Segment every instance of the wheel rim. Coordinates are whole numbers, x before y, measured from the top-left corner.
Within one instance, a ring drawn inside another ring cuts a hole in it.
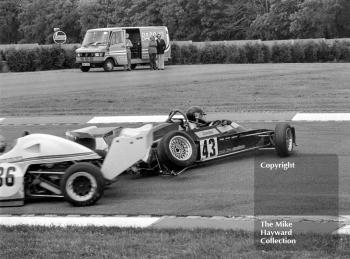
[[[97,188],[97,183],[95,178],[90,174],[86,172],[76,172],[69,177],[66,184],[66,190],[68,195],[73,199],[77,201],[86,201],[92,198]]]
[[[191,157],[192,153],[192,148],[191,144],[185,137],[179,136],[175,136],[170,140],[169,144],[169,148],[171,153],[173,157],[179,160],[184,161],[188,160]]]
[[[287,149],[290,153],[293,149],[293,138],[292,133],[290,128],[289,128],[287,129],[286,130],[286,143]]]

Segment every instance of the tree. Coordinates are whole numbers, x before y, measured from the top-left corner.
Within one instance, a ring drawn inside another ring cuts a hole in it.
[[[350,18],[349,20],[350,14],[350,1],[346,0],[343,0],[338,3],[341,5],[341,9],[339,11],[336,16],[336,22],[337,30],[339,34],[338,37],[350,37]]]
[[[251,21],[251,13],[245,1],[217,0],[199,0],[200,12],[202,18],[201,21],[202,28],[201,39],[216,40],[241,39],[246,37],[246,29]]]
[[[200,11],[200,0],[181,0],[183,1],[179,1],[181,7],[184,11],[179,18],[180,27],[178,28],[178,32],[183,38],[181,39],[187,40],[191,40],[196,41],[201,40],[201,36],[202,30],[203,30],[201,21],[202,15]]]
[[[200,39],[201,29],[201,15],[199,12],[199,5],[198,0],[160,0],[159,3],[159,14],[158,23],[167,26],[172,39],[181,40],[196,40]]]
[[[186,35],[183,29],[186,22],[185,17],[186,19],[185,11],[182,4],[183,0],[165,0],[163,5],[160,10],[160,13],[161,19],[163,23],[168,29],[170,34],[173,39],[185,39]]]
[[[271,0],[250,0],[248,1],[247,1],[251,7],[254,12],[256,16],[260,14],[261,15],[269,12],[270,10],[271,4]]]
[[[92,0],[88,1],[84,0],[80,0],[78,4],[79,20],[79,21],[81,28],[81,33],[83,36],[88,29],[103,27],[107,27],[107,26],[109,22],[107,14],[109,14],[110,13],[105,11],[109,10],[111,2],[110,0]]]
[[[160,13],[161,5],[164,1],[142,0],[133,0],[132,2],[132,6],[130,6],[129,11],[130,18],[131,25],[136,26],[158,25],[162,25],[162,21]]]
[[[18,14],[20,11],[21,4],[20,0],[0,0],[0,43],[4,44],[17,43],[20,37],[19,30],[18,32],[19,26]]]
[[[291,33],[298,38],[332,38],[338,36],[337,16],[342,10],[342,3],[345,3],[341,0],[306,0],[300,4],[300,9],[296,13],[291,15],[292,22],[290,28]]]
[[[54,28],[59,28],[67,33],[67,42],[80,42],[80,31],[79,18],[77,10],[77,0],[25,0],[22,4],[21,11],[19,15],[19,19],[21,22],[19,29],[23,35],[22,43],[34,43],[47,44],[53,42],[52,37]]]
[[[269,12],[262,14],[258,14],[256,18],[250,26],[250,37],[255,38],[266,40],[287,39],[293,37],[290,31],[291,21],[291,15],[298,11],[303,0],[274,0],[270,2],[272,3]]]

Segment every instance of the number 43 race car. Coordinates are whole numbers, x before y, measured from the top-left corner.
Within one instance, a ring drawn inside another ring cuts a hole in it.
[[[31,134],[18,138],[13,148],[0,156],[0,206],[19,206],[24,204],[24,200],[36,197],[62,197],[75,206],[84,206],[93,205],[102,197],[106,184],[113,182],[123,172],[146,174],[160,173],[166,175],[178,175],[189,168],[205,162],[250,151],[269,149],[275,149],[278,156],[285,157],[291,154],[296,143],[295,129],[286,123],[278,123],[274,130],[266,129],[248,129],[228,120],[218,120],[197,126],[181,111],[175,110],[170,113],[166,121],[155,126],[147,124],[139,128],[122,128],[118,127],[98,128],[94,126],[66,132],[66,138],[45,134]]]

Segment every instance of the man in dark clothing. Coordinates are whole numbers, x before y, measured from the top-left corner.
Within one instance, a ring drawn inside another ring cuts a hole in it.
[[[162,39],[160,34],[157,34],[157,57],[158,69],[163,70],[164,70],[164,52],[166,48],[166,44],[164,40]]]

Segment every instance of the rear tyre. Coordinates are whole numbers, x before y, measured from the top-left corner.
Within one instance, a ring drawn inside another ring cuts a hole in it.
[[[112,59],[107,59],[104,63],[103,67],[105,72],[109,72],[113,71],[114,65],[114,63]]]
[[[278,123],[275,128],[275,139],[274,137],[275,144],[275,148],[277,155],[281,157],[285,157],[289,156],[293,152],[294,142],[293,132],[292,128],[289,124],[285,123]]]
[[[161,140],[158,145],[157,150],[157,154],[161,164],[163,164],[170,169],[179,169],[187,167],[191,165],[196,161],[198,152],[195,144],[193,140],[186,132],[178,131],[172,131],[165,135]]]
[[[90,70],[90,66],[81,66],[80,68],[82,72],[88,72]]]
[[[103,194],[105,182],[101,172],[97,167],[90,163],[85,163],[81,162],[73,165],[68,168],[61,181],[61,190],[63,195],[66,200],[74,206],[89,206],[94,204],[100,199]]]

